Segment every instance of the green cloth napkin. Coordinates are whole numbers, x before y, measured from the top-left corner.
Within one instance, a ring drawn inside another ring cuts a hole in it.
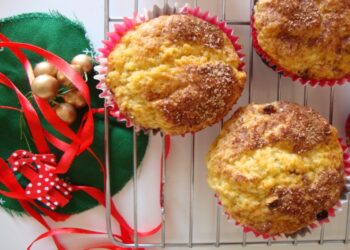
[[[0,20],[0,32],[13,41],[34,44],[54,53],[69,62],[76,54],[88,53],[93,56],[94,52],[83,25],[79,22],[71,20],[56,12],[49,13],[28,13]],[[133,136],[132,129],[125,128],[125,124],[111,119],[110,124],[110,134],[111,150],[110,154],[111,166],[111,190],[113,194],[121,190],[133,174]],[[19,112],[0,109],[0,158],[7,159],[15,150],[22,149],[37,153],[23,116]],[[84,152],[75,159],[69,171],[61,177],[75,185],[83,185],[96,187],[103,190],[103,175],[97,162],[88,152]],[[0,52],[0,71],[13,81],[23,94],[30,96],[30,88],[24,71],[21,65],[15,57],[7,48]],[[68,205],[55,211],[67,214],[78,213],[98,205],[96,201],[81,191],[73,193],[73,197]],[[101,160],[104,160],[104,131],[103,116],[95,115],[95,126],[94,141],[91,147]],[[0,84],[0,106],[7,106],[20,107],[19,103],[14,92]],[[92,106],[96,108],[103,107],[103,100],[98,97],[99,92],[95,87],[97,83],[93,78],[94,72],[90,72],[88,83],[91,95]],[[22,213],[23,209],[16,200],[0,195],[0,206],[12,213]],[[138,164],[143,158],[148,142],[148,136],[142,133],[138,137]],[[24,51],[33,66],[44,59],[28,51]],[[45,120],[41,119],[44,127],[61,139],[63,139]],[[28,182],[23,176],[17,174],[18,180],[24,185]],[[52,152],[58,157],[62,154],[52,147]],[[7,190],[4,186],[0,184],[0,189]],[[78,122],[72,126],[77,129]],[[80,118],[83,114],[84,110],[80,112]]]

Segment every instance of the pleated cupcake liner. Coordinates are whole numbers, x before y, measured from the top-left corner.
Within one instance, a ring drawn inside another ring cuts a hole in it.
[[[114,24],[114,32],[107,33],[108,39],[103,41],[104,47],[99,49],[101,55],[97,57],[98,65],[94,67],[97,74],[94,78],[99,81],[96,87],[103,92],[98,97],[105,99],[105,107],[108,107],[109,111],[109,115],[122,122],[125,122],[127,127],[135,127],[137,130],[141,129],[148,133],[149,129],[144,129],[137,125],[126,115],[122,113],[114,99],[113,93],[108,87],[106,83],[106,76],[108,72],[108,57],[115,47],[126,33],[131,30],[137,25],[162,15],[185,14],[195,16],[216,26],[225,33],[231,42],[236,52],[240,59],[239,70],[242,70],[245,65],[243,61],[245,55],[241,52],[242,47],[238,42],[239,38],[233,34],[233,29],[229,28],[225,22],[219,20],[217,16],[211,16],[208,11],[202,11],[199,7],[195,8],[191,8],[187,5],[186,5],[179,9],[176,3],[173,8],[166,3],[162,8],[156,5],[155,4],[151,10],[145,10],[143,14],[139,14],[135,13],[132,18],[124,17],[122,24]],[[155,133],[160,131],[158,130],[152,130]]]
[[[319,80],[310,78],[306,78],[298,75],[286,69],[280,65],[270,56],[263,49],[259,44],[258,39],[258,32],[255,26],[255,19],[253,15],[251,18],[251,29],[252,39],[253,45],[257,53],[262,59],[265,64],[277,72],[282,74],[286,77],[290,77],[293,81],[297,81],[301,83],[302,85],[319,86],[323,87],[324,86],[329,86],[331,87],[337,85],[341,85],[347,82],[350,82],[350,75],[344,77],[339,79],[329,79]]]
[[[347,145],[350,146],[350,113],[347,118],[345,126],[346,142]]]
[[[342,205],[348,203],[348,196],[350,192],[350,154],[348,153],[349,147],[344,143],[343,139],[339,138],[339,141],[343,150],[344,171],[345,179],[345,184],[344,189],[341,194],[339,201],[331,208],[327,212],[327,217],[319,220],[317,220],[308,226],[299,230],[292,234],[281,234],[271,235],[264,233],[259,232],[253,228],[244,225],[230,216],[230,214],[226,211],[219,198],[219,194],[213,194],[216,200],[218,205],[222,207],[224,210],[223,214],[226,218],[228,222],[233,224],[237,227],[242,228],[244,233],[250,233],[254,234],[256,238],[262,237],[263,239],[267,239],[271,238],[271,239],[275,240],[284,236],[288,238],[289,237],[296,238],[294,237],[299,236],[304,237],[307,233],[311,233],[315,229],[324,224],[330,222],[330,217],[332,218],[336,216],[336,212],[342,211]]]

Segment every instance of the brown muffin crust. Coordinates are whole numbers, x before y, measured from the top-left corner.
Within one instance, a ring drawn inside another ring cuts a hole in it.
[[[224,36],[223,32],[213,25],[206,22],[204,22],[197,18],[187,15],[175,15],[170,17],[162,30],[162,34],[169,37],[168,38],[172,41],[176,42],[180,41],[189,42],[194,42],[199,44],[203,44],[209,48],[222,49],[224,46]]]
[[[337,137],[337,130],[316,112],[311,109],[296,104],[285,102],[275,102],[261,105],[251,104],[238,110],[230,120],[225,123],[223,129],[211,148],[207,156],[208,176],[208,183],[218,195],[227,213],[234,219],[246,226],[253,228],[259,232],[271,235],[282,234],[290,235],[306,227],[317,220],[327,218],[327,211],[335,205],[339,199],[344,185],[344,179],[343,152]]]
[[[177,125],[185,125],[192,126],[200,123],[204,121],[208,121],[211,123],[220,120],[231,108],[234,103],[232,102],[237,99],[243,87],[235,77],[230,66],[222,63],[216,64],[207,64],[199,66],[191,65],[185,67],[185,73],[187,76],[183,78],[187,81],[187,86],[176,91],[166,98],[161,100],[157,103],[162,111],[167,120]]]
[[[233,155],[237,155],[245,151],[258,149],[268,145],[282,141],[287,141],[292,146],[292,150],[296,153],[301,153],[309,150],[325,140],[332,132],[331,127],[327,120],[321,116],[311,108],[302,106],[292,103],[283,101],[265,105],[248,105],[247,107],[241,108],[235,113],[232,119],[237,120],[228,127],[232,140],[231,145]],[[246,116],[255,116],[254,122],[249,126],[245,126],[245,119],[240,115],[244,112]]]
[[[327,210],[333,206],[339,199],[340,193],[344,185],[344,174],[342,168],[339,168],[338,171],[322,171],[317,182],[310,186],[306,182],[306,185],[298,188],[276,188],[272,190],[271,194],[277,198],[267,205],[272,213],[276,213],[298,217],[298,223],[304,224],[306,225],[317,219],[317,214],[315,214],[315,209],[320,212]],[[324,210],[319,209],[324,207]]]
[[[163,16],[153,19],[139,25],[125,35],[108,57],[108,72],[106,83],[113,94],[120,110],[131,119],[133,123],[147,129],[160,130],[168,134],[175,135],[197,131],[214,124],[224,117],[236,102],[242,92],[246,78],[246,73],[241,70],[241,61],[231,42],[225,33],[216,26],[196,17],[190,15],[176,14],[178,15]]]
[[[347,0],[259,0],[255,7],[255,27],[258,33],[258,41],[259,45],[272,59],[277,65],[295,74],[307,79],[325,80],[330,79],[340,79],[350,75],[350,55],[349,50],[350,24],[350,2]]]

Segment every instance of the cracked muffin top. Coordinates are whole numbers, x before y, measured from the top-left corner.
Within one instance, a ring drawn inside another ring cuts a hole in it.
[[[259,0],[256,5],[254,11],[255,27],[257,31],[257,42],[262,49],[274,64],[294,74],[306,79],[323,80],[338,80],[350,76],[350,1],[346,0]]]
[[[131,119],[133,123],[145,129],[159,130],[167,134],[176,135],[198,131],[219,121],[228,113],[241,95],[246,78],[246,73],[240,70],[241,61],[231,42],[225,33],[216,26],[194,16],[181,14],[161,16],[138,25],[124,35],[108,57],[108,72],[106,82],[109,88],[115,96],[115,100],[122,113]]]
[[[344,185],[343,152],[337,136],[337,130],[314,110],[296,104],[285,102],[274,102],[274,103],[258,105],[252,104],[238,110],[230,120],[225,123],[223,129],[211,148],[207,156],[208,179],[209,186],[215,191],[226,211],[232,218],[244,225],[253,228],[258,232],[271,235],[284,234],[292,234],[306,227],[321,217],[338,202]]]

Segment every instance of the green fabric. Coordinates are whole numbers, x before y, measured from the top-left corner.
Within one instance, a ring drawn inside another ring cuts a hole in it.
[[[79,22],[70,20],[56,12],[51,14],[41,13],[29,13],[0,20],[0,32],[13,41],[35,44],[58,55],[69,62],[75,55],[80,54],[87,50],[94,51],[89,41],[86,37],[86,33],[83,27]],[[111,166],[111,188],[113,195],[121,190],[133,174],[133,134],[131,129],[127,129],[124,124],[111,120],[110,132],[111,150],[110,154]],[[19,112],[0,109],[0,158],[7,159],[13,151],[20,149],[28,150],[37,153],[23,116]],[[103,175],[97,162],[90,153],[85,152],[76,158],[67,174],[62,177],[73,184],[97,187],[103,190]],[[30,89],[23,68],[9,50],[0,51],[0,71],[10,78],[24,94],[29,93]],[[69,214],[77,213],[91,208],[98,203],[83,192],[75,192],[70,203],[63,208],[57,209],[58,212]],[[96,114],[94,141],[91,147],[102,161],[104,158],[104,125],[102,116]],[[19,107],[18,101],[14,92],[3,86],[0,86],[0,105]],[[96,108],[103,106],[103,102],[98,96],[99,92],[95,87],[96,83],[93,79],[93,73],[90,73],[88,82],[91,94],[92,106]],[[10,212],[19,213],[24,212],[17,201],[0,195],[0,199],[4,200],[2,207]],[[148,142],[148,136],[141,133],[138,137],[138,158],[139,164],[144,155]],[[25,52],[33,66],[44,59],[30,52]],[[47,122],[42,119],[44,127],[61,139],[63,139]],[[17,177],[22,184],[26,185],[26,179],[18,173]],[[52,152],[59,157],[61,153],[52,147]],[[84,114],[84,109],[80,113],[80,117]],[[0,184],[1,189],[6,190],[4,186]],[[78,122],[72,126],[77,127]]]

